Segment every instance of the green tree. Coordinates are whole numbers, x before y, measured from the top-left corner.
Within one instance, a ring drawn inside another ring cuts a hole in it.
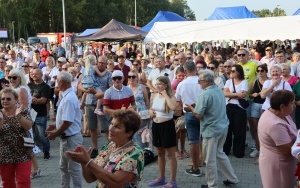
[[[286,14],[284,10],[277,7],[272,11],[268,9],[256,10],[252,10],[252,14],[253,12],[256,16],[261,17],[275,17],[279,15],[280,16],[286,16]]]

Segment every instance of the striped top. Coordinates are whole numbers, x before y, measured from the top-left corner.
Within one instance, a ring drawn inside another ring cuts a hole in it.
[[[103,105],[108,107],[111,109],[121,109],[122,105],[127,108],[128,108],[131,103],[135,101],[133,92],[128,86],[124,86],[124,84],[120,90],[119,90],[113,86],[108,89],[105,93],[103,101]]]

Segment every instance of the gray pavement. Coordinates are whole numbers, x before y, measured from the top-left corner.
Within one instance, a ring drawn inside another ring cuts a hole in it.
[[[60,187],[61,180],[60,180],[59,157],[59,139],[55,139],[57,140],[51,141],[51,159],[45,162],[43,158],[43,153],[37,155],[37,159],[41,170],[41,176],[36,178],[32,180],[32,188],[56,188]],[[233,187],[240,188],[258,188],[262,187],[258,165],[253,163],[254,159],[249,157],[250,150],[251,149],[247,148],[245,157],[241,159],[236,158],[232,156],[229,156],[232,165],[235,170],[236,174],[240,181],[240,183]],[[190,175],[185,174],[185,169],[188,168],[186,165],[190,160],[189,158],[178,161],[177,175],[177,179],[178,187],[184,188],[188,188],[201,187],[201,184],[206,184],[205,177],[194,177]],[[157,162],[153,162],[153,163],[145,167],[142,179],[140,183],[140,188],[146,188],[149,181],[157,177],[158,171]],[[106,141],[105,136],[103,133],[98,140],[99,146],[105,145]],[[83,179],[83,188],[96,188],[96,183],[87,184]],[[84,139],[84,144],[87,148],[91,146],[90,138],[86,137]],[[227,187],[222,184],[224,178],[219,172],[219,177],[220,187]],[[249,144],[253,144],[248,133],[247,139]],[[167,162],[166,175],[169,175],[168,160]],[[201,171],[205,172],[205,167],[201,167]],[[188,146],[186,143],[186,148],[188,151]],[[168,179],[168,176],[165,177]]]

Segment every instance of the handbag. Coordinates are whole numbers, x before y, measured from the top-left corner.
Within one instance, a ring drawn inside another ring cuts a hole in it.
[[[181,116],[175,120],[175,128],[176,132],[177,132],[184,129],[185,127],[185,118],[183,114],[182,116]]]
[[[28,147],[33,148],[35,145],[34,140],[32,138],[28,137],[19,137],[18,145],[21,147]]]
[[[237,99],[242,108],[246,109],[247,108],[248,108],[250,104],[249,103],[247,100],[243,99]],[[234,80],[232,80],[233,87],[234,91],[234,93],[236,93],[235,84],[234,85]],[[228,100],[229,101],[231,98]]]
[[[143,119],[149,119],[150,118],[150,114],[149,110],[143,110],[138,112],[142,120]]]

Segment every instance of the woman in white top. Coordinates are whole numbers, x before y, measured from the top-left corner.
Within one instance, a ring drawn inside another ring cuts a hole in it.
[[[53,104],[54,87],[52,87],[50,82],[51,80],[51,78],[50,73],[51,73],[53,69],[53,65],[55,64],[55,61],[53,57],[52,56],[48,56],[45,61],[46,65],[46,66],[41,69],[43,73],[43,78],[44,82],[48,84],[49,85],[51,89],[49,90],[51,91],[50,96],[50,100],[47,101],[47,118],[50,119],[50,112],[49,114],[50,108],[50,102],[51,100]]]
[[[244,73],[243,69],[241,65],[236,64],[231,67],[231,76],[230,74],[231,79],[227,80],[224,87],[224,92],[226,99],[227,104],[226,107],[227,116],[229,120],[229,123],[227,137],[223,147],[224,152],[229,156],[232,146],[233,150],[233,155],[238,158],[244,157],[245,153],[246,130],[247,122],[247,116],[246,109],[242,107],[239,101],[241,99],[245,99],[248,89],[248,84],[244,77]]]
[[[289,83],[285,81],[284,81],[279,77],[282,75],[282,71],[281,67],[277,66],[278,65],[274,65],[270,68],[271,80],[266,80],[263,85],[263,87],[261,93],[261,98],[266,99],[262,107],[262,111],[268,110],[270,107],[270,99],[274,91],[286,89],[285,90],[293,91]]]
[[[166,76],[162,76],[157,78],[156,83],[156,88],[158,92],[153,101],[152,106],[150,110],[150,114],[153,119],[152,129],[153,141],[153,145],[156,147],[158,156],[159,177],[155,179],[150,181],[148,185],[150,187],[160,186],[167,187],[177,187],[176,178],[177,167],[177,163],[175,155],[176,147],[176,136],[175,125],[173,119],[173,114],[176,107],[176,100],[173,94],[169,78]],[[169,182],[165,183],[165,167],[166,161],[165,157],[166,153],[168,157],[170,162],[170,178]]]

